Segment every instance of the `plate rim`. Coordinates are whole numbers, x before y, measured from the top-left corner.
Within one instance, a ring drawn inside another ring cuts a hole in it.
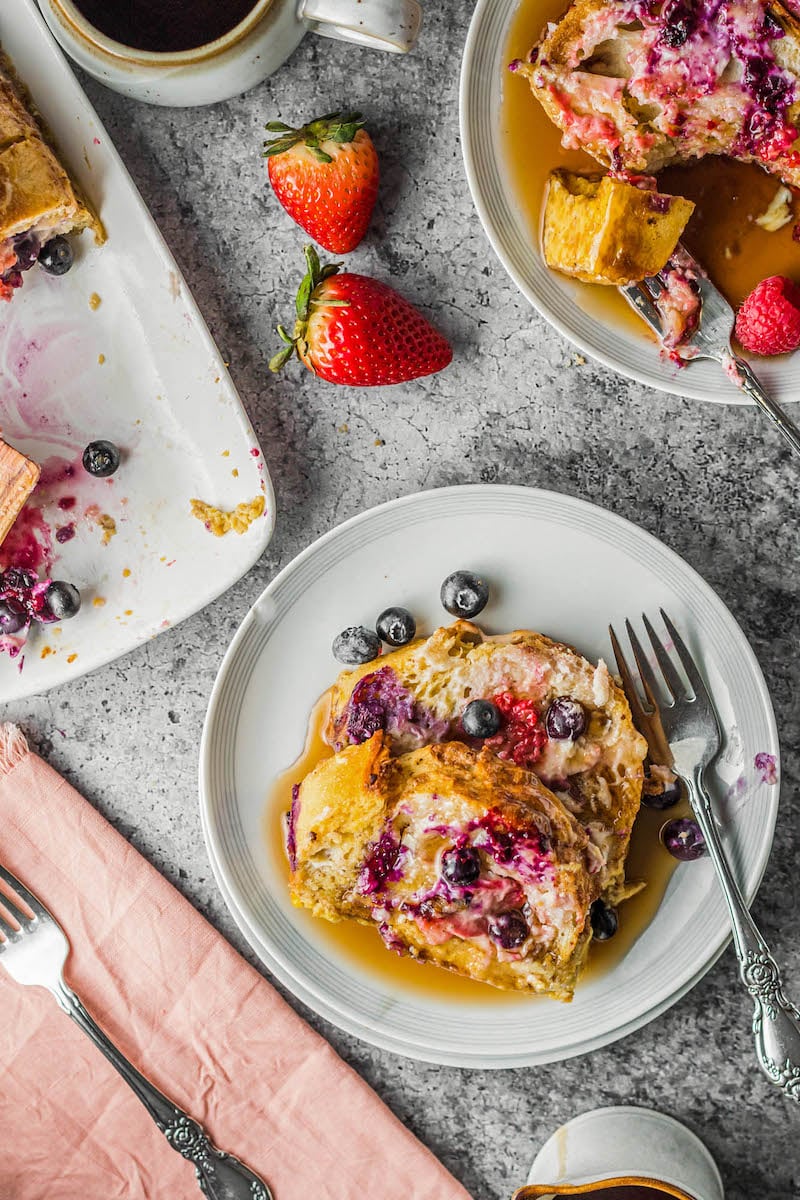
[[[550,308],[529,285],[502,246],[500,236],[485,201],[477,167],[476,134],[468,118],[471,101],[475,61],[485,20],[492,10],[495,0],[478,0],[468,27],[463,53],[458,92],[459,128],[463,166],[472,201],[486,237],[499,262],[527,301],[558,333],[579,350],[619,376],[669,395],[715,404],[754,407],[754,402],[732,385],[726,385],[719,394],[712,395],[700,385],[691,383],[691,361],[670,382],[647,365],[636,369],[623,367],[601,347],[588,341],[568,327]],[[781,397],[781,403],[797,398],[788,394]],[[613,342],[613,328],[604,324],[606,331],[612,335],[608,340]],[[515,13],[526,0],[516,0]],[[508,22],[503,28],[508,32]]]
[[[239,625],[223,657],[210,694],[199,748],[198,797],[202,830],[211,869],[226,905],[238,928],[261,961],[294,996],[326,1020],[371,1045],[421,1061],[472,1069],[496,1069],[547,1064],[578,1056],[609,1045],[643,1027],[685,996],[712,968],[731,941],[730,931],[724,932],[701,967],[661,1000],[616,1028],[551,1051],[516,1051],[510,1055],[453,1050],[433,1045],[408,1042],[342,1009],[305,978],[299,979],[287,957],[273,943],[266,941],[247,915],[245,905],[240,904],[235,884],[228,881],[211,816],[209,790],[213,730],[230,671],[234,669],[240,643],[248,636],[252,622],[260,620],[259,609],[287,577],[338,535],[370,520],[382,512],[447,495],[488,494],[533,495],[598,513],[621,529],[635,530],[637,535],[658,544],[667,555],[678,559],[689,576],[697,579],[723,609],[739,633],[758,687],[759,708],[764,716],[779,768],[780,752],[777,725],[769,691],[755,652],[736,618],[718,594],[687,561],[663,541],[625,517],[581,497],[542,488],[503,484],[466,484],[431,488],[392,498],[353,515],[320,535],[287,563],[265,587]],[[764,877],[772,850],[781,786],[776,787],[767,816],[771,829],[758,854],[756,874],[745,895],[750,905]]]

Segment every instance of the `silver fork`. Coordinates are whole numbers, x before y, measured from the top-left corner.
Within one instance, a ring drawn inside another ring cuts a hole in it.
[[[767,394],[747,362],[733,353],[730,341],[735,319],[733,310],[717,287],[712,283],[699,263],[680,245],[682,262],[696,272],[701,304],[700,318],[697,329],[685,344],[694,351],[693,357],[714,359],[722,365],[726,373],[756,404],[771,420],[796,453],[800,454],[800,429],[782,408]],[[661,319],[654,302],[666,288],[662,272],[639,283],[620,286],[620,290],[630,305],[645,321],[661,341],[663,334]]]
[[[0,865],[0,963],[17,983],[44,987],[52,993],[59,1005],[89,1037],[133,1090],[173,1149],[193,1163],[201,1191],[213,1200],[272,1200],[272,1194],[264,1182],[236,1158],[217,1149],[199,1124],[168,1099],[129,1062],[96,1023],[64,979],[63,970],[69,951],[69,943],[61,927],[45,907],[17,878]]]
[[[703,773],[719,752],[722,738],[717,713],[702,677],[680,634],[662,609],[661,616],[692,689],[688,692],[671,658],[645,614],[642,618],[663,679],[661,689],[645,652],[629,620],[626,625],[646,703],[642,699],[613,628],[609,626],[610,639],[635,724],[647,741],[652,762],[669,766],[683,781],[730,911],[733,938],[741,979],[754,1002],[753,1031],[756,1053],[761,1070],[789,1097],[800,1103],[800,1012],[784,995],[780,971],[764,939],[751,916],[724,851]],[[671,699],[665,704],[658,696],[665,688]]]

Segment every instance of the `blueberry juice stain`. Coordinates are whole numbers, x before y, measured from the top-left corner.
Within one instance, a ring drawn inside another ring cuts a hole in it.
[[[75,6],[94,27],[108,37],[131,48],[153,52],[176,53],[204,46],[226,35],[254,9],[256,0],[172,0],[74,0]]]

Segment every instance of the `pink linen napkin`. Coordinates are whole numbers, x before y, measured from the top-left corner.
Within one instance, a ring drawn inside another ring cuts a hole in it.
[[[202,1124],[218,1147],[234,1153],[267,1180],[277,1200],[469,1200],[467,1193],[391,1113],[377,1096],[152,866],[147,863],[76,791],[30,750],[17,728],[0,725],[0,861],[34,891],[64,926],[73,947],[65,975],[93,1015],[122,1050],[162,1091]],[[170,1148],[129,1088],[45,990],[19,987],[0,967],[0,1196],[5,1200],[134,1200],[197,1200],[200,1194],[191,1164]]]

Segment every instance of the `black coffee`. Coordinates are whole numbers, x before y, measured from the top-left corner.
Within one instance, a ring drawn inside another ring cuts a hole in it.
[[[247,16],[255,6],[256,0],[74,0],[76,7],[95,27],[107,36],[127,46],[147,51],[168,52],[184,51],[205,45],[225,35]]]

